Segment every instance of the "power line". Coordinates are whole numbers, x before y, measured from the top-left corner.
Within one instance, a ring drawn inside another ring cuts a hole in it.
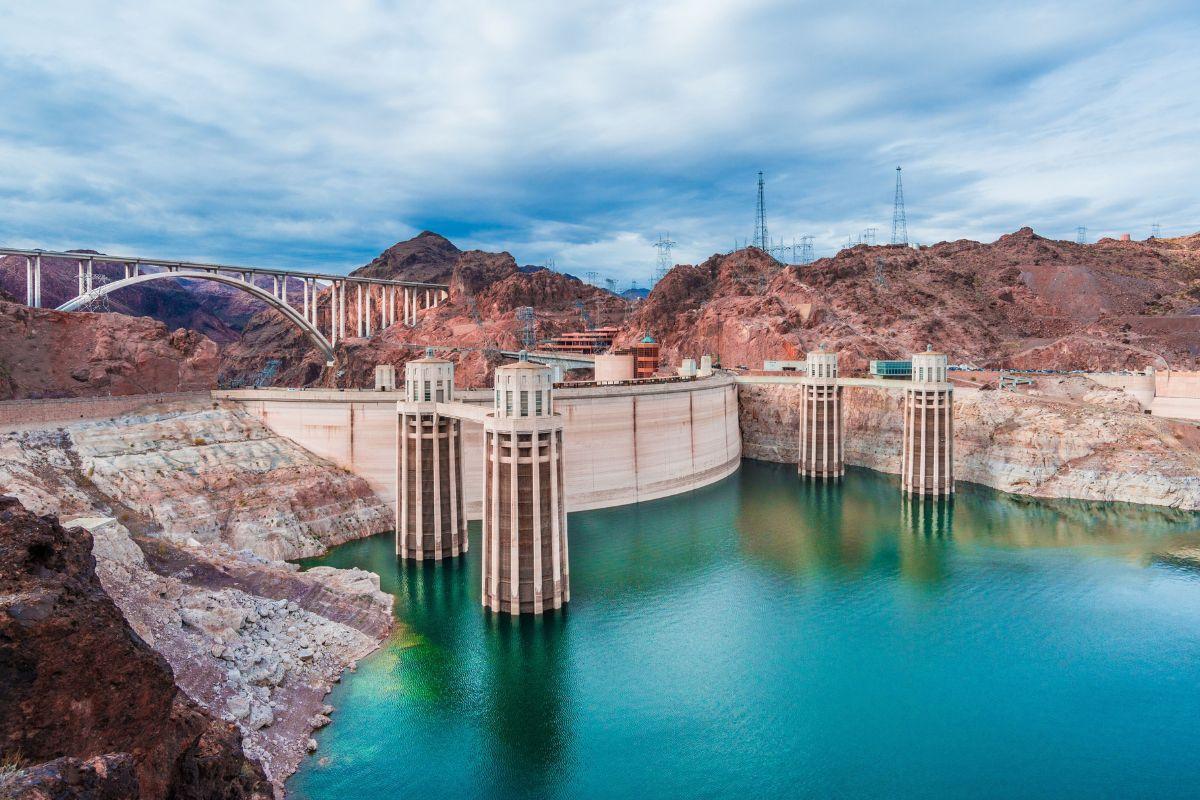
[[[897,166],[891,241],[892,244],[902,244],[907,246],[908,240],[906,217],[900,166]]]

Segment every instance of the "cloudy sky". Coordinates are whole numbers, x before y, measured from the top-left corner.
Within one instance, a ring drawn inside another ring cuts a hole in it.
[[[890,236],[895,167],[903,164],[910,240],[924,243],[966,237],[987,241],[1026,224],[1049,236],[1147,235],[1156,221],[1167,235],[1200,230],[1200,5],[1189,2],[898,3],[704,2],[343,2],[39,2],[0,5],[0,243],[345,271],[424,228],[439,231],[461,246],[510,250],[519,262],[645,283],[654,270],[654,239],[669,231],[678,262],[696,262],[753,234],[756,171],[766,172],[769,232],[787,240],[810,233],[821,256],[873,226],[882,242]]]

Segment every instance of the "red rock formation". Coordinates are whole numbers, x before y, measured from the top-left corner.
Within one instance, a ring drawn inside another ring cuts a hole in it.
[[[489,386],[491,368],[504,360],[495,349],[519,350],[517,308],[530,305],[535,309],[539,339],[584,327],[580,303],[597,325],[619,322],[628,307],[626,301],[572,277],[546,269],[520,267],[509,253],[461,252],[443,238],[428,233],[390,249],[365,269],[374,277],[421,280],[444,275],[444,263],[453,248],[454,260],[449,277],[451,300],[438,307],[422,310],[413,329],[398,323],[368,338],[351,337],[338,344],[336,366],[330,371],[299,329],[270,311],[255,317],[247,326],[240,341],[226,349],[220,376],[221,385],[338,386],[344,388],[368,388],[373,386],[375,365],[388,363],[401,368],[408,359],[421,356],[424,345],[452,345],[462,349],[441,354],[457,362],[457,381],[461,387]],[[357,318],[354,293],[347,293],[347,332],[356,333]]]
[[[92,784],[94,796],[220,798],[268,797],[270,789],[259,767],[244,758],[235,728],[208,715],[176,688],[170,667],[132,631],[96,577],[91,535],[82,530],[65,530],[52,518],[36,518],[11,497],[0,497],[0,756],[31,763],[67,758],[88,761],[90,765],[62,761],[10,778],[17,787],[44,779],[48,797],[51,789]],[[132,760],[138,790],[128,793],[130,774],[112,754],[124,754]]]
[[[212,387],[220,361],[216,343],[201,334],[180,328],[171,333],[164,324],[145,317],[131,317],[119,314],[67,313],[0,301],[0,400],[48,397],[64,397],[186,391]]]
[[[679,265],[662,280],[629,321],[619,342],[625,343],[647,330],[662,343],[665,363],[711,352],[725,365],[757,367],[767,358],[793,358],[823,342],[843,352],[843,372],[863,371],[871,358],[903,357],[929,343],[950,353],[952,362],[971,361],[978,365],[1072,369],[1111,369],[1152,365],[1194,368],[1200,358],[1200,317],[1186,316],[1200,304],[1200,252],[1189,239],[1146,243],[1105,240],[1091,246],[1047,240],[1026,228],[988,244],[958,240],[916,250],[897,246],[858,246],[805,266],[784,266],[755,248],[714,256],[699,266]]]

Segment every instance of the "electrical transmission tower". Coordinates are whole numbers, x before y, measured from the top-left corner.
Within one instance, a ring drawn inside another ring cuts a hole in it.
[[[1076,227],[1076,243],[1081,244],[1086,243],[1087,239],[1087,228],[1083,226]]]
[[[908,246],[908,236],[901,173],[901,167],[897,165],[891,240],[891,244],[902,244]]]
[[[865,244],[873,247],[876,243],[876,233],[877,229],[874,227],[869,227],[864,230],[860,241]]]
[[[769,246],[769,241],[765,216],[765,203],[764,180],[763,171],[758,171],[757,201],[754,236],[751,246],[766,250]]]
[[[614,294],[618,293],[617,292],[617,283],[615,279],[611,278],[605,278],[605,284],[608,291]]]
[[[677,243],[669,238],[669,234],[660,235],[654,246],[657,251],[657,258],[656,269],[654,280],[654,284],[663,279],[673,266],[672,259],[672,249]]]
[[[585,274],[585,278],[587,283],[594,286],[598,286],[598,272],[594,271],[587,271]]]
[[[1151,225],[1152,231],[1151,235],[1153,239],[1157,239],[1161,238],[1161,225],[1156,222]]]
[[[805,235],[800,237],[800,251],[798,259],[799,263],[804,264],[811,264],[815,259],[813,245],[813,235]]]
[[[533,350],[536,343],[536,321],[533,307],[519,307],[516,313],[517,320],[522,323],[519,333],[523,349],[528,350]]]

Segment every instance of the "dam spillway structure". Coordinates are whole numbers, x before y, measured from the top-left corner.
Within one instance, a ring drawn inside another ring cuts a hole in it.
[[[514,615],[537,614],[562,607],[570,598],[563,462],[563,419],[555,411],[551,368],[529,362],[523,350],[519,361],[496,368],[494,382],[494,410],[484,419],[484,457],[482,539],[482,605],[492,611]]]
[[[904,388],[902,463],[902,489],[907,495],[937,498],[951,496],[954,491],[953,458],[953,388],[947,379],[947,355],[933,351],[930,345],[925,352],[912,355],[912,381]]]
[[[452,558],[466,553],[468,548],[467,523],[463,502],[461,421],[457,418],[439,414],[437,404],[454,402],[454,366],[452,362],[437,358],[429,348],[424,358],[407,362],[405,369],[404,400],[398,403],[396,555],[402,559],[419,561]]]
[[[838,353],[827,352],[822,345],[818,350],[807,353],[807,375],[801,381],[802,395],[798,472],[801,476],[818,480],[838,480],[844,475],[841,388],[838,384]]]

